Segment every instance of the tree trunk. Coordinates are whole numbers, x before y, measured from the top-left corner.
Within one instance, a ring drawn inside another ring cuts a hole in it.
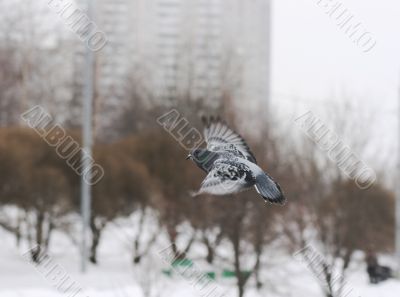
[[[53,222],[52,219],[49,219],[49,225],[46,236],[44,242],[44,246],[46,251],[48,251],[49,250],[50,242],[52,231],[53,231],[55,227]]]
[[[238,293],[238,297],[243,297],[244,293],[244,289],[245,281],[244,276],[241,271],[240,258],[240,235],[239,226],[235,226],[238,227],[233,230],[232,242],[234,250],[234,265],[235,273],[237,280]]]
[[[18,211],[17,225],[15,229],[16,245],[18,247],[20,247],[22,237],[21,230],[21,226],[23,222],[23,217],[20,211]]]
[[[184,259],[189,251],[194,241],[195,237],[195,235],[192,235],[192,236],[184,249],[180,250],[175,243],[176,243],[176,239],[178,235],[178,233],[175,228],[174,226],[173,228],[169,228],[167,229],[171,245],[174,255],[175,259]]]
[[[139,250],[140,248],[140,240],[143,230],[144,221],[145,217],[145,211],[146,211],[144,207],[142,207],[140,216],[138,228],[138,232],[135,237],[133,249],[133,263],[136,264],[140,263],[141,259],[142,258]]]
[[[209,264],[212,264],[214,260],[215,254],[214,248],[208,243],[208,240],[206,244],[207,250],[207,255],[206,259]]]
[[[238,296],[239,297],[243,297],[244,293],[244,283],[243,274],[241,273],[240,256],[239,246],[238,244],[236,245],[235,243],[234,248],[234,259],[235,257],[234,263],[235,273],[237,278]]]
[[[36,232],[36,244],[35,248],[31,249],[31,258],[33,262],[38,263],[39,261],[40,255],[42,251],[43,237],[43,229],[44,217],[44,213],[40,211],[39,211],[37,215],[36,222],[35,230]]]
[[[332,273],[330,267],[325,263],[323,263],[323,270],[325,277],[326,284],[327,286],[326,297],[334,297],[334,294],[332,284],[333,286],[332,279]]]
[[[90,219],[90,226],[92,234],[92,241],[90,249],[90,254],[89,259],[91,263],[96,264],[98,263],[97,258],[97,249],[100,242],[102,231],[104,228],[105,224],[101,223],[98,227],[95,222],[95,218]]]
[[[16,246],[19,247],[20,247],[21,241],[21,226],[19,221],[18,223],[15,234],[16,238]]]
[[[256,251],[256,262],[254,268],[255,278],[256,282],[256,286],[259,291],[261,289],[263,284],[262,283],[260,279],[260,274],[259,276],[261,259],[262,250],[261,246],[257,246]]]

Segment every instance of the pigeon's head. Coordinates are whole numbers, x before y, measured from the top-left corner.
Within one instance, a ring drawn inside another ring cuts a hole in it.
[[[197,166],[204,170],[208,171],[209,168],[212,164],[217,154],[214,152],[210,151],[206,149],[197,148],[197,149],[192,150],[189,154],[186,159],[189,159],[195,162]]]
[[[209,151],[205,150],[207,149],[195,148],[197,149],[192,150],[189,154],[186,159],[189,159],[195,161],[201,161],[201,159],[205,158]]]

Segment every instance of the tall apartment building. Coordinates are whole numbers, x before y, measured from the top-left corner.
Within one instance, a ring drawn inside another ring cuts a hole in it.
[[[129,89],[134,83],[139,81],[163,103],[168,104],[170,99],[179,96],[193,100],[206,99],[211,101],[220,98],[222,93],[229,90],[234,96],[239,107],[251,113],[257,111],[260,105],[267,106],[269,87],[269,0],[111,0],[96,0],[95,21],[99,29],[105,32],[108,41],[105,47],[96,54],[96,93],[95,108],[103,126],[107,126],[113,122],[118,114],[129,102]],[[83,46],[77,52],[77,61],[82,58]],[[76,81],[83,81],[77,74]]]
[[[221,76],[223,52],[222,47],[223,42],[222,17],[222,0],[195,0],[191,1],[179,0],[157,0],[157,20],[158,28],[156,37],[157,43],[156,54],[158,62],[156,82],[162,96],[167,99],[181,93],[193,99],[207,98],[211,99],[219,97],[221,90]]]

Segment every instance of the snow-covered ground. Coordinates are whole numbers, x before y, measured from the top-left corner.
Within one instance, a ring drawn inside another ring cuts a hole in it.
[[[178,297],[205,296],[204,292],[191,283],[190,278],[183,278],[177,275],[168,277],[160,272],[164,269],[169,269],[168,265],[157,252],[152,253],[140,266],[135,268],[132,263],[129,245],[120,238],[124,236],[114,234],[116,229],[108,228],[104,235],[99,250],[99,266],[90,265],[87,274],[80,273],[78,248],[64,235],[56,232],[52,242],[51,255],[51,264],[46,267],[36,267],[24,258],[27,247],[16,248],[14,237],[0,228],[0,237],[2,241],[0,248],[0,297],[109,297]],[[265,288],[260,291],[255,290],[250,283],[246,297],[270,296],[317,297],[323,296],[317,280],[312,277],[305,264],[289,256],[282,256],[278,254],[270,259],[264,259],[264,271],[262,277],[266,281]],[[347,286],[348,297],[400,297],[400,281],[390,280],[377,285],[369,285],[364,265],[361,260],[351,267]],[[219,277],[221,271],[216,271],[217,275],[216,282],[212,284],[216,289],[208,297],[219,296],[223,293],[227,296],[237,296],[233,280],[224,280]],[[207,270],[206,265],[199,260],[194,259],[194,264],[201,270]],[[194,251],[202,249],[195,246]],[[160,250],[162,244],[156,247]],[[60,279],[66,280],[61,283]],[[148,291],[147,295],[142,293]],[[66,288],[71,285],[70,289]]]

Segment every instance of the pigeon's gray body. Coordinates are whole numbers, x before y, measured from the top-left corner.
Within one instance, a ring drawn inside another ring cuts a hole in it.
[[[236,193],[246,189],[254,185],[257,191],[266,201],[283,204],[285,199],[279,185],[266,173],[257,165],[256,160],[249,148],[241,136],[232,130],[224,123],[212,120],[208,122],[204,131],[204,135],[207,145],[207,149],[196,149],[190,153],[190,157],[196,164],[196,165],[208,174],[202,183],[199,191],[195,195],[206,193],[217,195],[222,195]]]

